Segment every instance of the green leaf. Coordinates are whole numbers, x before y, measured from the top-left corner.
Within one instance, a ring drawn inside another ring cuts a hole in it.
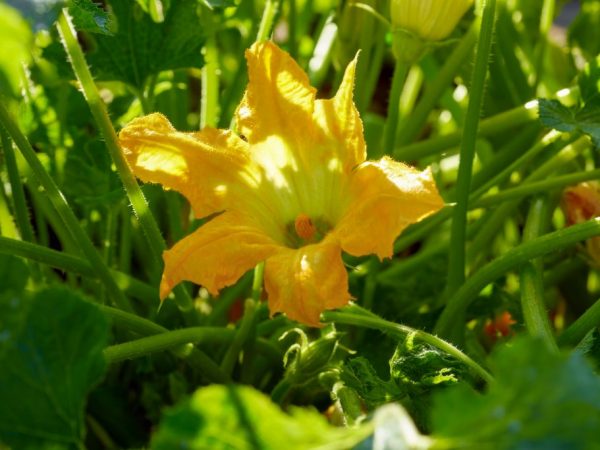
[[[590,136],[595,146],[600,148],[600,104],[598,96],[595,100],[590,100],[583,107],[577,106],[569,108],[555,100],[539,99],[539,117],[544,126],[564,132],[570,132],[578,130]]]
[[[94,3],[90,0],[70,0],[69,12],[73,19],[73,23],[78,30],[107,35],[112,35],[112,25],[109,14],[103,10],[100,6]]]
[[[582,100],[586,106],[593,102],[597,105],[600,104],[600,55],[587,63],[578,77],[578,84]]]
[[[65,289],[54,288],[40,292],[31,299],[23,295],[0,298],[0,302],[3,312],[3,320],[7,319],[8,327],[3,327],[2,340],[4,350],[0,356],[0,396],[2,403],[0,410],[0,440],[15,449],[66,448],[70,449],[83,448],[84,428],[83,412],[88,391],[102,378],[105,368],[105,363],[102,353],[108,339],[108,323],[99,309],[83,300],[73,292]]]
[[[117,174],[113,168],[111,159],[102,142],[95,140],[81,143],[69,151],[64,169],[65,184],[62,191],[81,205],[95,207],[103,205],[113,205],[119,202],[125,196]]]
[[[170,7],[162,23],[155,23],[151,17],[145,13],[137,2],[129,1],[110,1],[116,28],[115,36],[94,35],[96,49],[89,54],[88,60],[97,77],[104,80],[120,80],[139,89],[143,87],[148,77],[165,70],[194,67],[199,68],[204,64],[201,51],[204,41],[203,29],[197,11],[198,6],[196,0],[179,0]]]
[[[365,428],[343,429],[334,427],[328,424],[325,418],[315,411],[307,409],[290,408],[290,415],[284,413],[263,394],[249,387],[238,386],[219,386],[215,385],[197,390],[190,399],[179,405],[165,415],[153,440],[151,448],[155,450],[169,450],[177,448],[193,449],[268,450],[306,450],[326,446],[330,450],[350,448],[362,440],[369,431]]]
[[[565,106],[557,100],[539,99],[539,118],[544,126],[558,130],[558,131],[569,132],[573,131],[577,129],[576,123],[573,111],[569,108]]]
[[[468,373],[465,366],[450,355],[428,344],[414,340],[414,334],[407,335],[404,341],[399,343],[394,354],[390,360],[390,372],[393,379],[401,386],[413,391],[440,385],[450,385],[456,383]]]
[[[13,294],[20,294],[24,289],[29,276],[29,270],[24,261],[13,255],[0,254],[0,280],[3,280],[0,284],[0,293],[4,293],[9,292]]]
[[[590,136],[594,144],[598,148],[600,148],[600,103],[598,104],[588,102],[581,110],[576,113],[576,119],[578,126],[582,131]]]
[[[590,443],[596,442],[600,425],[600,379],[578,352],[565,355],[551,353],[541,341],[530,338],[522,338],[502,347],[492,356],[492,367],[496,380],[483,395],[476,392],[466,385],[457,386],[438,395],[433,410],[433,428],[435,436],[445,438],[458,438],[463,447],[478,448],[489,446],[496,449],[535,448],[593,448]]]
[[[392,381],[386,381],[380,378],[371,364],[365,357],[356,357],[345,362],[340,373],[340,378],[347,387],[354,389],[359,396],[364,400],[370,410],[383,404],[402,397],[405,393]]]

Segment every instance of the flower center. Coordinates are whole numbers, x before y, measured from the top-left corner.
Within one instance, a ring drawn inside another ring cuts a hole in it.
[[[288,244],[294,248],[299,248],[305,245],[317,243],[323,239],[323,238],[331,228],[330,224],[322,217],[318,217],[313,219],[308,215],[304,213],[299,213],[294,221],[287,224],[287,236]]]
[[[317,229],[308,215],[301,213],[296,217],[294,226],[297,236],[306,241],[310,240],[316,235]]]

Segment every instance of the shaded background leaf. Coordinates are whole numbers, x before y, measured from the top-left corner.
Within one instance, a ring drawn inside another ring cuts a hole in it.
[[[4,313],[3,318],[9,324],[3,333],[3,345],[5,349],[1,356],[0,365],[4,368],[0,373],[0,440],[16,449],[38,449],[50,446],[61,448],[83,448],[84,422],[83,414],[87,394],[94,385],[99,382],[106,370],[102,351],[108,340],[108,324],[101,311],[71,291],[63,288],[52,288],[40,292],[30,299],[26,295],[0,296],[0,305]]]
[[[496,380],[482,396],[464,383],[441,393],[437,396],[432,413],[434,435],[445,438],[456,438],[464,446],[482,447],[491,446],[496,449],[535,448],[566,448],[575,449],[594,448],[600,426],[600,379],[580,354],[561,355],[552,353],[547,349],[542,341],[530,338],[520,338],[502,347],[493,355],[491,364]]]

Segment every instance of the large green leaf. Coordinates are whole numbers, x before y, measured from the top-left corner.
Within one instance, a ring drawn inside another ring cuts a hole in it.
[[[83,413],[87,395],[91,388],[100,381],[105,369],[105,362],[102,353],[108,339],[108,324],[100,310],[66,289],[53,288],[38,293],[31,300],[24,295],[1,296],[0,301],[3,323],[2,342],[4,350],[0,356],[0,440],[15,449],[72,448],[83,448],[84,428]]]
[[[600,379],[578,352],[565,355],[551,353],[541,341],[532,339],[520,339],[503,347],[492,357],[492,368],[497,381],[482,395],[463,385],[450,389],[438,396],[433,412],[434,437],[456,439],[466,448],[523,449],[529,448],[576,449],[597,448],[600,425]]]
[[[87,56],[92,69],[100,80],[120,80],[138,88],[142,87],[148,77],[165,70],[203,66],[201,51],[204,41],[203,28],[197,11],[198,3],[194,0],[178,0],[172,4],[164,16],[164,21],[157,23],[134,1],[110,1],[114,24],[112,29],[116,29],[114,36],[94,35],[96,48]]]
[[[223,386],[210,386],[196,391],[190,400],[179,405],[165,416],[152,442],[152,449],[157,450],[188,449],[269,450],[307,450],[320,447],[332,450],[350,448],[364,438],[369,430],[365,428],[343,429],[334,427],[328,424],[325,418],[313,410],[296,408],[290,410],[290,416],[284,413],[263,394],[249,387]]]

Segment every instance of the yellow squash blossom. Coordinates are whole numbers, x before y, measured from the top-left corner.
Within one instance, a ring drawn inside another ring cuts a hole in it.
[[[473,4],[473,0],[390,0],[390,12],[393,34],[392,49],[397,60],[409,64],[415,64],[434,42],[447,38],[455,28],[462,17]]]
[[[444,39],[450,35],[462,17],[473,4],[473,0],[391,0],[390,5],[392,27],[409,31],[425,41],[436,41]]]
[[[197,218],[219,214],[164,253],[165,266],[160,291],[161,298],[165,298],[175,285],[186,279],[202,285],[215,296],[221,288],[232,284],[259,262],[265,261],[265,283],[271,315],[283,311],[289,318],[318,327],[320,312],[346,305],[349,300],[347,273],[341,258],[342,250],[357,256],[375,253],[381,258],[392,256],[394,240],[405,227],[438,210],[443,205],[429,170],[421,172],[388,158],[367,162],[362,123],[352,98],[356,60],[349,65],[337,94],[330,100],[317,100],[306,75],[289,55],[270,42],[256,43],[247,52],[249,84],[236,113],[239,135],[231,131],[207,128],[195,133],[178,132],[161,114],[152,114],[132,121],[120,132],[120,141],[132,170],[141,180],[162,184],[183,194],[189,201]]]

